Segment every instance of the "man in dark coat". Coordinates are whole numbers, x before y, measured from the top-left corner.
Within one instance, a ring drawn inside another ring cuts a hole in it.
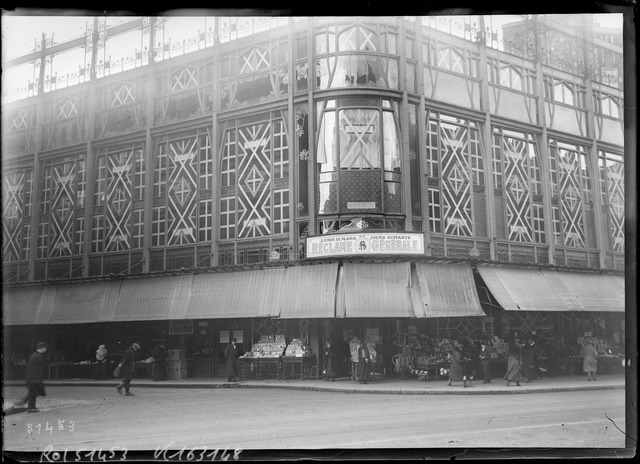
[[[118,393],[122,394],[122,389],[125,388],[125,396],[133,396],[134,394],[130,392],[130,383],[134,376],[135,372],[135,353],[141,349],[140,343],[136,342],[132,344],[132,346],[126,349],[124,353],[121,361],[118,367],[120,367],[123,378],[122,382],[117,387]]]
[[[327,342],[326,345],[324,361],[323,368],[323,373],[325,377],[325,381],[334,381],[337,374],[336,365],[336,357],[335,352],[330,342]]]
[[[40,411],[36,407],[36,402],[37,396],[46,396],[45,386],[43,381],[44,375],[44,354],[48,348],[47,343],[41,342],[36,345],[36,350],[30,357],[27,364],[25,380],[28,390],[27,395],[22,399],[21,404],[28,402],[28,413],[35,413]]]
[[[371,358],[368,348],[364,342],[360,342],[358,348],[358,359],[357,374],[358,382],[362,384],[367,384],[368,374],[369,374]]]
[[[225,347],[224,354],[226,361],[226,365],[228,380],[228,382],[235,382],[237,376],[236,361],[238,354],[238,350],[236,346],[236,340],[234,337],[231,342]]]
[[[481,344],[481,351],[479,356],[481,363],[482,371],[483,383],[491,383],[492,374],[492,357],[491,348],[487,342],[484,340]]]
[[[167,379],[166,350],[163,344],[158,344],[155,348],[154,352],[152,353],[155,359],[155,363],[153,373],[153,381],[163,381]]]

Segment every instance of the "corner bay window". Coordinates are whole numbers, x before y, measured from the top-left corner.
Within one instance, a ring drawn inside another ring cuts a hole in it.
[[[339,100],[328,100],[317,104],[318,121],[317,158],[319,177],[319,214],[358,214],[385,213],[402,214],[401,187],[401,161],[398,124],[398,104],[387,100],[363,98],[346,98]]]

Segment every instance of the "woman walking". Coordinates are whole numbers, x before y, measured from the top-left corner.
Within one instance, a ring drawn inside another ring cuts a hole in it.
[[[587,373],[588,376],[587,381],[596,381],[597,361],[598,354],[596,348],[590,344],[586,344],[581,350],[580,355],[584,357],[583,362],[583,371]]]
[[[451,361],[449,371],[449,379],[448,386],[452,386],[452,382],[458,382],[463,381],[464,387],[467,387],[466,379],[464,379],[463,373],[462,356],[459,345],[454,345],[453,350],[451,354]]]
[[[520,347],[515,340],[510,340],[508,343],[508,361],[507,372],[504,378],[507,386],[511,386],[511,382],[515,382],[516,386],[520,386],[520,381],[522,380],[521,367],[521,356]]]

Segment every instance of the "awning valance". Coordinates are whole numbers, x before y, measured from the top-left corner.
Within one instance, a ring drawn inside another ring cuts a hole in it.
[[[68,283],[55,285],[55,295],[51,304],[45,296],[41,313],[41,320],[37,323],[62,324],[91,323],[96,322],[111,321],[112,304],[120,289],[121,281],[105,281],[100,282]],[[44,292],[53,291],[53,286],[46,286]],[[48,317],[43,315],[48,312]]]
[[[486,265],[478,265],[477,270],[489,289],[498,302],[505,310],[516,311],[565,311],[569,308],[542,272],[537,269],[520,268]]]
[[[336,317],[347,317],[351,318],[366,317],[395,317],[400,318],[415,317],[412,300],[410,293],[410,263],[405,261],[400,263],[343,263],[343,270],[338,283],[338,292],[343,293],[337,297]]]
[[[336,289],[338,273],[338,263],[325,264],[302,266],[294,266],[287,268],[285,273],[280,301],[280,318],[335,318],[336,296]]]
[[[419,288],[419,293],[423,304],[422,311],[415,310],[418,317],[456,317],[485,316],[479,301],[471,267],[466,264],[440,263],[431,263],[417,262],[416,266]]]
[[[570,311],[609,312],[625,312],[625,298],[624,289],[620,291],[619,284],[610,278],[598,273],[588,273],[548,270],[541,271],[559,295],[564,301]]]
[[[280,312],[280,297],[285,271],[284,267],[275,269],[255,270],[234,272],[201,274],[194,276],[190,296],[184,318],[191,319],[262,317],[278,317]]]

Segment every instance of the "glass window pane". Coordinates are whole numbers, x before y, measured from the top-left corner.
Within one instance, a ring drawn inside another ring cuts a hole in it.
[[[321,172],[335,171],[337,164],[335,145],[335,111],[328,111],[322,117],[318,138],[317,163],[321,163]]]
[[[384,168],[388,171],[400,171],[401,163],[399,140],[394,119],[393,113],[384,110],[383,115],[383,127],[384,137],[383,141],[384,151]]]
[[[380,163],[379,114],[377,110],[363,109],[352,109],[339,111],[339,119],[340,163],[341,169],[371,169],[380,168]]]

